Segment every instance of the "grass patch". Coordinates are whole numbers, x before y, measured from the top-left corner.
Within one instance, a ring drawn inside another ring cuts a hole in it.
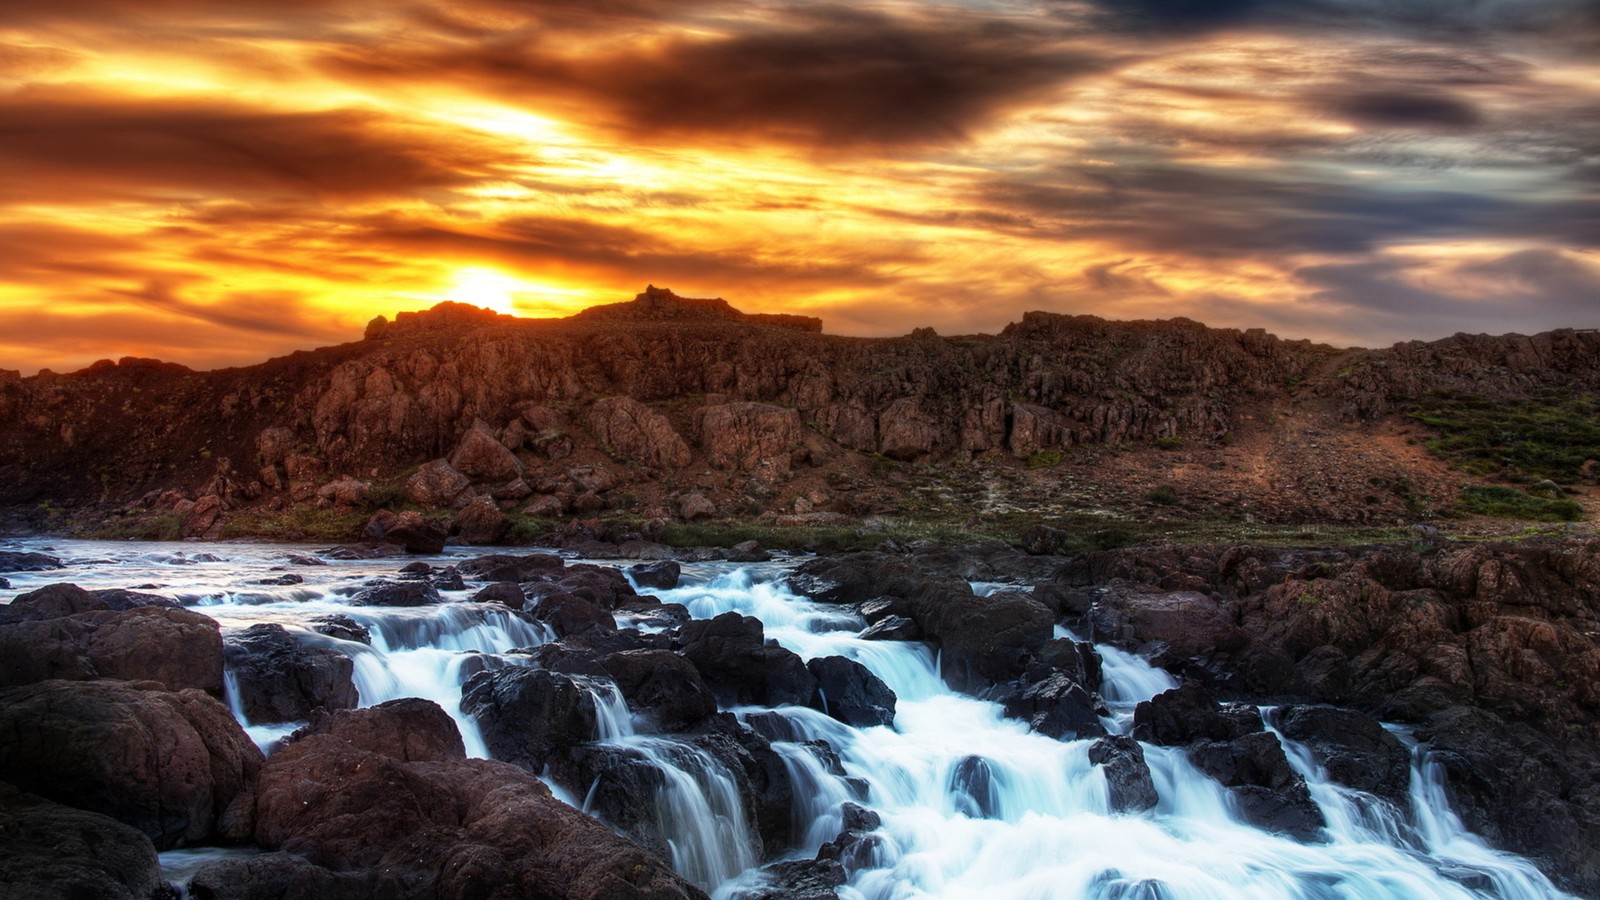
[[[1426,443],[1429,451],[1470,474],[1519,482],[1547,479],[1561,483],[1596,482],[1595,467],[1585,463],[1600,459],[1600,398],[1563,391],[1544,391],[1527,401],[1507,404],[1456,394],[1432,394],[1417,401],[1407,413],[1412,418],[1442,432]]]
[[[331,507],[321,508],[308,504],[298,504],[279,512],[245,510],[229,513],[223,523],[222,538],[257,538],[265,540],[298,541],[310,540],[339,542],[357,540],[370,514],[359,510],[343,510]]]
[[[1061,450],[1052,449],[1038,451],[1030,456],[1027,461],[1027,468],[1034,469],[1053,468],[1060,465],[1065,457]]]
[[[1499,486],[1468,486],[1461,491],[1457,503],[1464,512],[1500,518],[1532,521],[1563,522],[1578,521],[1582,516],[1581,505],[1570,499],[1548,499],[1534,496],[1514,488]]]
[[[90,539],[107,540],[128,540],[173,541],[180,539],[183,517],[175,512],[168,511],[103,524],[80,532],[79,536]]]
[[[1175,436],[1169,436],[1156,439],[1153,443],[1156,448],[1166,451],[1174,451],[1181,450],[1184,446],[1184,441],[1181,437]]]

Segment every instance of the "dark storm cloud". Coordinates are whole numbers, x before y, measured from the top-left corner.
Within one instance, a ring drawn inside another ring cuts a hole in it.
[[[388,53],[346,50],[329,61],[342,74],[384,79],[466,79],[487,85],[509,99],[555,94],[601,108],[599,120],[640,140],[659,136],[722,135],[800,143],[813,146],[916,145],[960,140],[1005,112],[1038,100],[1072,79],[1108,65],[1104,54],[1062,46],[1062,33],[959,13],[916,20],[833,7],[812,9],[716,37],[679,36],[611,53],[564,59],[544,36],[401,58]]]
[[[1047,238],[1117,238],[1142,251],[1222,257],[1285,253],[1364,253],[1397,240],[1492,236],[1545,238],[1582,244],[1600,233],[1600,212],[1585,203],[1527,200],[1462,191],[1420,190],[1286,177],[1274,174],[1224,173],[1205,169],[1150,165],[1043,174],[1033,179],[1000,179],[980,188],[974,200],[992,213],[1007,213],[1013,222],[1027,223],[1019,232]]]
[[[474,181],[505,156],[503,149],[478,136],[437,133],[358,110],[277,114],[218,102],[154,101],[39,90],[0,95],[0,175],[0,201],[104,200],[157,193],[216,193],[250,196],[304,195],[353,197],[412,193],[419,189],[454,187]]]
[[[1403,91],[1363,91],[1349,96],[1331,100],[1329,105],[1335,113],[1357,125],[1379,129],[1397,128],[1448,131],[1468,131],[1483,124],[1483,116],[1477,106],[1467,101],[1445,95]]]
[[[491,233],[472,233],[452,228],[391,217],[367,222],[352,240],[366,246],[383,247],[391,252],[495,262],[526,271],[577,272],[642,284],[648,281],[706,284],[825,287],[889,285],[895,280],[878,272],[878,268],[919,261],[895,249],[874,247],[820,261],[789,258],[754,258],[738,250],[713,252],[646,231],[573,219],[530,217],[498,222]]]
[[[1307,299],[1317,305],[1361,318],[1372,317],[1369,326],[1374,334],[1389,333],[1429,338],[1459,331],[1517,332],[1528,333],[1559,327],[1593,327],[1600,323],[1600,266],[1585,264],[1551,250],[1526,250],[1489,260],[1456,266],[1446,274],[1455,291],[1421,286],[1406,280],[1421,263],[1395,259],[1376,259],[1346,264],[1305,267],[1295,275],[1313,291]],[[1460,295],[1463,285],[1476,294],[1490,294],[1482,300]],[[1445,330],[1437,323],[1450,323]]]

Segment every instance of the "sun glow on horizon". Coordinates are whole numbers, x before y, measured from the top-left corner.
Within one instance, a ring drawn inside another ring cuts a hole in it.
[[[529,318],[540,318],[569,315],[594,302],[590,291],[546,283],[533,282],[498,269],[478,266],[469,266],[456,269],[450,284],[437,298],[484,308],[501,314]]]

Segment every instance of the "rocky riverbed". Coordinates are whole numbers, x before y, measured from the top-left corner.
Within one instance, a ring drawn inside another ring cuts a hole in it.
[[[1155,544],[1062,558],[997,544],[735,562],[716,551],[605,565],[551,553],[402,555],[394,545],[136,544],[23,539],[0,549],[0,816],[2,892],[19,897],[561,897],[889,898],[894,897],[1600,897],[1600,717],[1600,541],[1443,544],[1333,551]]]

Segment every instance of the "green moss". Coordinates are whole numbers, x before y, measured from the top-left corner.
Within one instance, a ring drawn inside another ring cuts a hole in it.
[[[1525,401],[1504,404],[1477,397],[1452,394],[1432,394],[1417,401],[1407,413],[1412,418],[1442,432],[1425,444],[1432,453],[1471,474],[1520,482],[1547,479],[1562,483],[1596,482],[1595,467],[1584,465],[1592,460],[1600,460],[1600,398],[1563,391],[1545,391]]]
[[[224,539],[251,537],[272,540],[286,540],[351,541],[359,538],[363,527],[370,515],[366,511],[318,507],[308,504],[300,504],[278,512],[243,510],[228,514],[224,521],[222,535]]]
[[[1027,461],[1028,469],[1037,469],[1052,468],[1060,465],[1064,458],[1064,453],[1060,450],[1051,449],[1039,451],[1031,455]]]
[[[1176,436],[1167,436],[1155,440],[1153,445],[1160,449],[1166,451],[1176,451],[1182,449],[1184,445],[1183,438]]]
[[[1569,499],[1547,499],[1533,496],[1515,488],[1496,486],[1469,486],[1461,491],[1457,501],[1460,508],[1469,513],[1509,519],[1555,522],[1577,521],[1582,518],[1582,509],[1578,503]]]

